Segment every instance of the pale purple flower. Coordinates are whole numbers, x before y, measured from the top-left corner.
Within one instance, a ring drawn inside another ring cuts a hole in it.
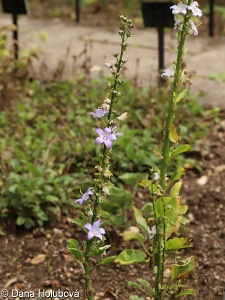
[[[180,3],[177,4],[179,5],[174,5],[169,8],[172,9],[172,13],[174,14],[178,14],[181,13],[185,15],[187,12],[187,10],[188,6],[184,4]]]
[[[84,228],[87,228],[89,230],[87,238],[88,238],[88,240],[92,239],[95,236],[102,240],[102,235],[106,234],[104,229],[99,227],[100,225],[100,220],[93,222],[93,226],[92,224],[88,223],[84,225]]]
[[[192,20],[189,20],[189,24],[190,24],[193,31],[194,36],[195,35],[198,35],[198,31],[196,26]]]
[[[111,131],[112,129],[112,133],[113,133],[117,136],[123,136],[123,133],[120,132],[116,133],[116,131],[117,127],[115,126],[113,127],[112,127]]]
[[[94,119],[95,118],[99,118],[104,117],[104,115],[108,112],[106,110],[102,109],[96,109],[95,112],[89,112],[88,114],[92,115]]]
[[[110,70],[115,64],[115,61],[109,61],[105,63],[105,67]]]
[[[117,139],[116,135],[112,130],[111,128],[106,127],[104,130],[104,132],[101,128],[97,128],[96,131],[98,133],[99,137],[95,139],[95,144],[99,144],[104,143],[107,148],[110,149],[112,146],[112,140],[116,140]]]
[[[90,195],[93,195],[92,188],[93,190],[93,187],[89,187],[91,188],[87,188],[89,189],[83,194],[81,198],[80,198],[75,201],[74,202],[74,203],[78,203],[78,201],[81,205],[84,201],[87,201],[88,200]]]
[[[192,11],[193,16],[197,16],[201,17],[202,15],[202,11],[197,7],[199,6],[197,1],[193,1],[189,7],[188,5],[188,9]]]
[[[174,70],[172,68],[169,68],[165,69],[163,73],[161,75],[162,78],[165,76],[169,77],[174,76]]]

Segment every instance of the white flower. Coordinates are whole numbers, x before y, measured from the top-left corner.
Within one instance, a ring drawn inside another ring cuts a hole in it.
[[[190,24],[193,31],[194,36],[195,35],[198,35],[198,31],[196,26],[192,20],[189,20],[189,24]]]
[[[182,21],[179,19],[174,18],[175,22],[174,26],[174,30],[179,29],[177,30],[182,30],[183,26]]]
[[[108,104],[104,103],[103,103],[101,107],[102,107],[102,108],[107,114],[109,111],[110,106]]]
[[[119,120],[121,121],[126,119],[127,118],[127,114],[129,113],[125,112],[119,116],[118,119]]]
[[[174,5],[169,8],[172,9],[172,13],[174,14],[178,14],[181,13],[185,15],[187,12],[187,10],[188,6],[184,4],[180,3],[177,4],[179,5]]]
[[[109,61],[105,63],[105,67],[110,70],[115,64],[115,61]]]
[[[104,194],[104,196],[110,195],[110,194],[109,190],[107,186],[103,186],[102,190]]]
[[[188,9],[192,11],[193,16],[197,16],[201,17],[202,15],[202,11],[197,7],[199,6],[197,1],[193,1],[189,7],[188,5]]]
[[[152,239],[156,233],[156,226],[155,225],[151,228],[152,229],[148,228],[148,231],[150,239]]]
[[[160,179],[160,175],[156,172],[154,172],[153,176],[153,180],[156,181],[158,181]]]
[[[165,76],[169,77],[174,76],[174,70],[172,68],[169,68],[165,69],[163,73],[161,75],[162,78]]]

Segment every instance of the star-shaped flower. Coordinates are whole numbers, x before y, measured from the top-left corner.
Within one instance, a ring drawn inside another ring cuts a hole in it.
[[[112,140],[116,140],[117,139],[116,135],[111,128],[106,127],[104,130],[104,132],[101,128],[97,128],[96,131],[98,133],[99,137],[95,139],[95,144],[99,144],[104,143],[107,148],[110,149],[112,146]]]
[[[93,187],[89,187],[91,188],[87,188],[89,189],[83,194],[81,198],[80,198],[75,201],[74,202],[74,203],[78,203],[78,201],[81,205],[84,201],[87,201],[88,200],[90,195],[93,195],[92,188],[93,190]]]
[[[93,226],[92,224],[88,223],[84,225],[84,228],[87,228],[89,230],[87,238],[88,238],[88,240],[92,239],[95,236],[102,240],[102,235],[106,234],[104,229],[99,227],[100,225],[100,220],[93,222]]]
[[[104,115],[109,111],[107,111],[103,109],[99,108],[100,109],[97,109],[93,112],[91,112],[87,113],[93,116],[93,118],[99,118],[104,117]]]
[[[187,12],[187,10],[188,6],[182,3],[178,3],[178,5],[174,5],[169,8],[172,9],[172,13],[174,14],[178,14],[181,13],[185,15]]]

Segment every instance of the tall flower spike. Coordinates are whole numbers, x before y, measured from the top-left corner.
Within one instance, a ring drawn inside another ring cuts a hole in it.
[[[104,229],[99,227],[100,225],[100,220],[93,222],[93,225],[89,223],[85,224],[84,227],[85,228],[89,230],[87,238],[88,238],[88,240],[92,239],[95,236],[102,240],[102,236],[106,233]]]

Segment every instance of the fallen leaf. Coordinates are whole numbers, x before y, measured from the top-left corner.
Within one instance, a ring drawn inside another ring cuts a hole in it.
[[[6,289],[10,286],[16,282],[17,282],[17,277],[15,277],[10,279],[9,279],[5,285],[4,288]]]
[[[36,256],[32,259],[31,259],[30,263],[34,265],[39,264],[45,261],[46,257],[46,255],[44,254],[39,254]]]

